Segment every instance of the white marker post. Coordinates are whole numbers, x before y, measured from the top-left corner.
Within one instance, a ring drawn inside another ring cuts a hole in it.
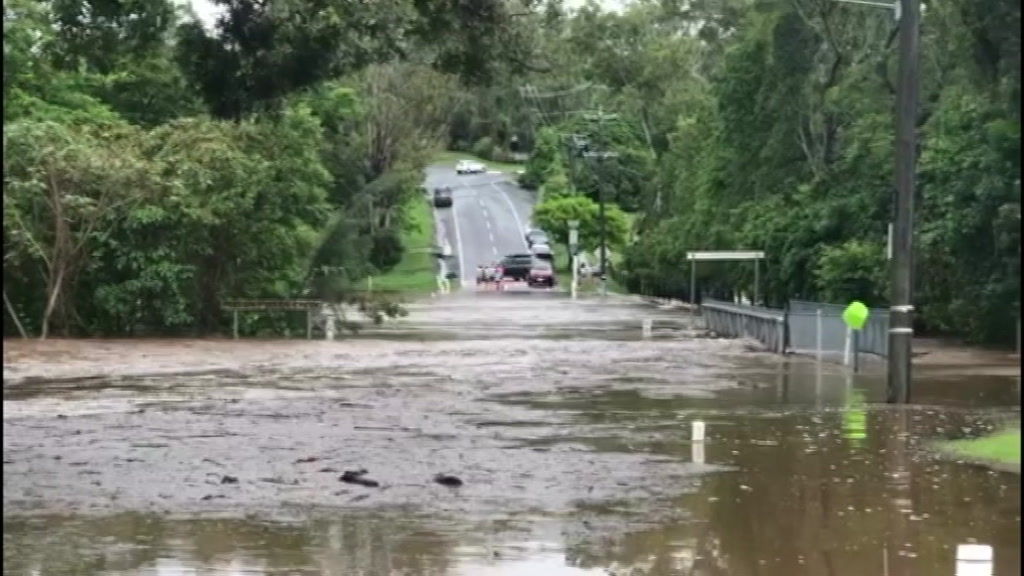
[[[850,365],[851,350],[852,342],[852,328],[847,327],[846,331],[844,351],[844,358],[843,363],[845,367]]]
[[[822,323],[822,312],[820,308],[816,310],[816,360],[820,363],[822,356],[822,339],[823,337],[822,332],[823,328]]]
[[[700,420],[694,420],[691,425],[691,457],[694,464],[705,464],[704,444],[705,436],[705,423]]]
[[[993,549],[990,545],[970,544],[961,544],[957,546],[955,576],[992,576],[994,568],[993,555]]]
[[[567,223],[569,227],[569,246],[571,258],[572,274],[571,293],[571,297],[574,301],[577,297],[578,285],[578,261],[577,256],[579,220],[569,220]]]

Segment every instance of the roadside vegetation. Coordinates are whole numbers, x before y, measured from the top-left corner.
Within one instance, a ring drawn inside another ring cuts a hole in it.
[[[533,151],[520,182],[540,191],[545,205],[566,193],[598,201],[601,196],[636,218],[638,240],[626,239],[624,263],[612,273],[632,290],[686,298],[689,282],[684,255],[690,250],[764,250],[768,258],[761,270],[761,287],[768,304],[778,306],[793,297],[843,303],[855,298],[874,306],[888,305],[887,227],[892,217],[897,30],[891,12],[827,0],[682,2],[636,2],[620,13],[605,12],[592,3],[572,13],[548,3],[538,25],[537,45],[546,56],[547,70],[478,92],[466,110],[482,110],[463,123],[460,139],[499,138],[524,114],[534,119],[519,137]],[[920,332],[961,335],[972,341],[1012,345],[1020,312],[1020,4],[1009,0],[981,3],[968,0],[926,4],[921,33],[920,151],[915,244],[915,314]],[[701,269],[699,283],[706,293],[724,297],[753,288],[753,272],[749,266],[708,266]],[[587,151],[615,153],[606,159],[584,155]],[[488,122],[494,109],[503,110],[497,123]]]
[[[464,14],[465,8],[434,0],[361,4],[355,12],[346,0],[328,0],[310,20],[307,3],[213,0],[227,10],[211,30],[173,0],[130,2],[12,0],[4,5],[4,334],[37,336],[223,332],[231,326],[221,304],[231,298],[326,298],[364,302],[368,277],[377,277],[378,288],[421,290],[426,283],[423,203],[417,190],[432,150],[443,148],[462,86],[486,85],[497,71],[514,74],[529,63],[519,48],[521,32],[514,3],[500,3],[482,15]],[[467,16],[475,18],[472,30],[460,25]]]
[[[225,329],[224,298],[348,297],[372,276],[397,286],[422,283],[396,279],[417,248],[408,204],[435,149],[451,149],[438,159],[477,158],[539,192],[538,216],[562,243],[565,215],[578,214],[587,250],[595,248],[595,207],[607,201],[610,250],[623,256],[610,272],[629,291],[686,297],[685,252],[695,250],[757,249],[768,254],[761,272],[762,293],[771,305],[795,298],[887,305],[887,228],[892,212],[896,31],[890,12],[825,0],[690,2],[641,0],[616,13],[591,3],[570,11],[560,0],[454,3],[433,0],[372,3],[353,13],[349,0],[326,0],[321,17],[309,19],[303,1],[214,0],[232,9],[210,30],[170,0],[130,2],[12,0],[5,4],[4,143],[4,310],[33,335],[207,332]],[[957,334],[976,342],[1012,344],[1020,311],[1020,3],[953,0],[927,4],[922,30],[919,190],[917,213],[915,304],[920,331]],[[753,285],[750,266],[702,266],[700,287],[723,297]],[[18,333],[14,323],[4,322],[5,336]]]
[[[473,154],[449,150],[437,154],[433,157],[431,163],[436,164],[441,164],[454,169],[455,164],[460,160],[468,160],[475,161],[485,164],[489,170],[496,170],[510,175],[514,177],[518,171],[524,170],[525,164],[513,162],[504,162],[487,159]]]
[[[436,275],[437,271],[436,259],[434,255],[435,225],[430,205],[421,195],[410,199],[406,208],[406,223],[400,236],[400,242],[404,249],[400,261],[384,274],[372,278],[372,289],[388,292],[398,292],[408,294],[422,294],[436,291],[437,287]],[[452,282],[453,290],[457,283]]]
[[[953,455],[975,461],[1001,464],[1006,465],[1016,465],[1019,470],[1021,449],[1021,433],[1019,429],[1007,430],[985,437],[974,439],[953,441],[945,443],[942,447],[945,451]]]

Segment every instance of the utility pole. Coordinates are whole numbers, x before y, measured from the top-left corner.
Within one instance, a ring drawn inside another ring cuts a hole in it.
[[[852,4],[893,10],[899,29],[899,76],[897,90],[896,123],[895,178],[896,182],[895,217],[891,242],[890,326],[888,337],[888,366],[886,402],[891,403],[907,403],[910,399],[913,328],[912,282],[913,256],[913,218],[915,187],[917,143],[916,131],[919,77],[919,30],[921,11],[920,0],[895,0],[891,3],[867,0],[835,0],[841,3]]]
[[[918,86],[920,0],[899,0],[899,83],[897,93],[896,126],[896,203],[892,263],[887,395],[887,403],[907,403],[910,398],[913,330],[912,280],[913,254],[913,218],[915,186],[917,142],[916,133]]]
[[[602,297],[607,296],[607,259],[606,246],[607,242],[606,227],[605,198],[605,186],[603,181],[598,177],[600,236],[600,250]],[[600,135],[605,119],[612,120],[619,118],[617,114],[604,114],[600,108],[596,114],[588,114],[583,117],[589,121],[597,121],[598,125],[598,132]],[[584,156],[591,157],[603,160],[609,158],[617,157],[619,155],[614,152],[585,152]]]

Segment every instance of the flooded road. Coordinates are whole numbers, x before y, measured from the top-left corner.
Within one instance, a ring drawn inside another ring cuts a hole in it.
[[[187,341],[4,343],[4,574],[267,574],[464,575],[513,574],[787,575],[954,574],[956,545],[976,542],[993,546],[995,575],[1020,574],[1020,476],[935,459],[927,449],[936,440],[978,435],[1019,418],[1019,378],[989,374],[958,378],[919,370],[914,406],[903,410],[877,404],[884,396],[884,378],[875,372],[850,376],[837,366],[760,353],[744,342],[707,338],[685,313],[623,299],[570,301],[557,293],[461,294],[411,306],[408,317],[339,342]],[[345,471],[361,470],[376,486],[340,481]],[[706,422],[707,441],[691,442],[692,421]],[[438,484],[436,474],[458,477],[461,487]],[[652,338],[641,337],[642,319],[653,319]]]

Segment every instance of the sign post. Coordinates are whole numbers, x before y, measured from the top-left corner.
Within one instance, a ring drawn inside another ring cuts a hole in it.
[[[853,360],[853,371],[857,372],[859,367],[858,356],[859,333],[864,326],[869,316],[869,310],[861,301],[852,301],[844,311],[842,315],[843,320],[847,327],[846,347],[844,357],[844,364],[849,364],[851,348],[852,346]]]
[[[568,220],[569,232],[570,264],[572,268],[571,298],[575,300],[577,296],[578,278],[578,263],[577,259],[578,245],[578,234],[579,220]]]

